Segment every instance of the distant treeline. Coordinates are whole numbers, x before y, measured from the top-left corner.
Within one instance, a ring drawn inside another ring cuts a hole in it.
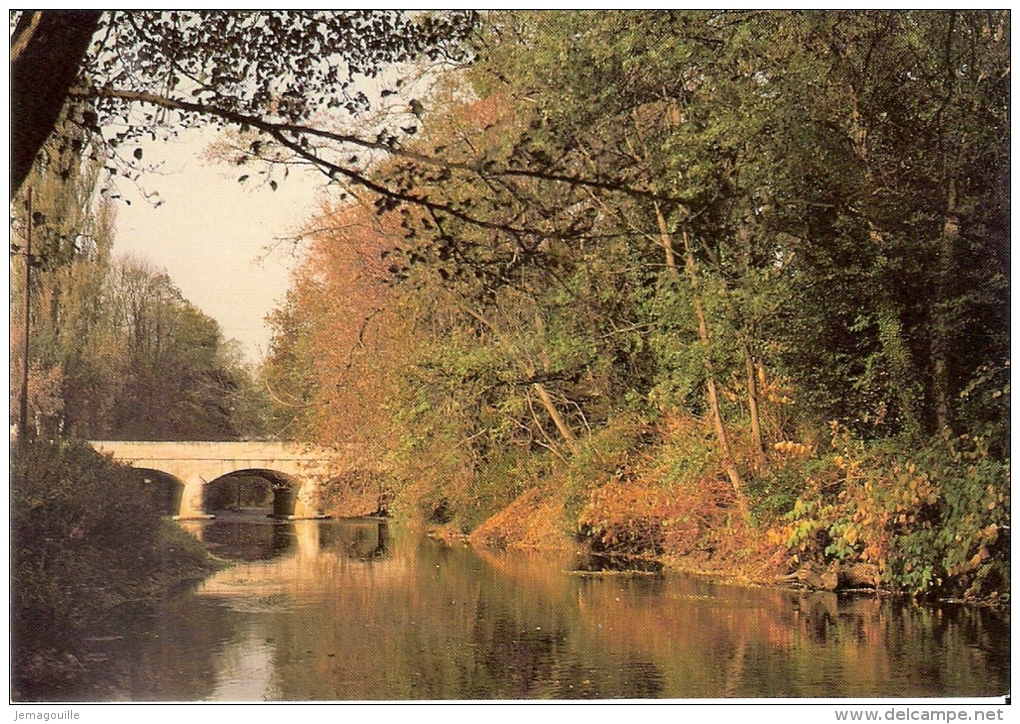
[[[88,439],[221,440],[260,434],[266,426],[267,399],[259,393],[237,342],[224,340],[219,324],[184,298],[168,275],[141,259],[111,256],[115,233],[115,206],[108,193],[99,193],[102,169],[96,162],[81,158],[82,141],[70,151],[64,134],[48,146],[14,205],[16,220],[10,332],[11,422],[19,424],[24,350],[25,256],[29,189],[32,194],[32,216],[28,399],[28,434],[38,437],[75,436]]]

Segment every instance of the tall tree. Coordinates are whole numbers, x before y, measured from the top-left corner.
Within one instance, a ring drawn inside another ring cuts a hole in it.
[[[31,298],[28,407],[31,413],[30,427],[40,436],[67,435],[90,438],[137,436],[144,439],[212,437],[218,439],[261,434],[258,394],[252,394],[250,376],[239,356],[224,343],[218,324],[188,303],[168,278],[138,262],[113,260],[114,210],[111,201],[96,191],[101,175],[100,163],[82,160],[87,143],[79,138],[79,143],[54,142],[46,146],[30,177],[33,189],[31,258],[26,258],[20,234],[27,226],[26,209],[15,203],[14,250],[18,264],[32,264],[32,286],[26,290],[22,273],[13,274],[11,313],[21,315],[26,299]],[[11,375],[21,376],[26,355],[21,320],[12,326]],[[20,406],[20,394],[14,394],[11,405]]]

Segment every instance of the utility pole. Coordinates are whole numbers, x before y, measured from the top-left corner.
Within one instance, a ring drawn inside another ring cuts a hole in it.
[[[24,306],[24,319],[23,334],[24,342],[19,425],[18,433],[20,447],[23,453],[27,447],[28,413],[29,361],[30,325],[30,290],[32,261],[31,256],[31,243],[33,228],[32,190],[30,186],[27,193],[27,219],[25,249]]]

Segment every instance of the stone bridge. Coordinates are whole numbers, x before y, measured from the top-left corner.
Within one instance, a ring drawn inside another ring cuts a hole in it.
[[[92,446],[98,451],[141,470],[151,470],[176,481],[178,489],[172,498],[178,519],[209,517],[205,508],[206,487],[218,479],[233,473],[245,473],[263,478],[269,482],[274,492],[274,515],[296,518],[311,518],[320,515],[318,490],[320,484],[330,477],[330,462],[336,459],[336,451],[293,443],[271,442],[159,442],[91,441]]]

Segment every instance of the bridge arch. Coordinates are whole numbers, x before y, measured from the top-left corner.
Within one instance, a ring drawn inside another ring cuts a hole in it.
[[[297,476],[274,470],[259,468],[245,468],[227,473],[207,482],[203,487],[202,509],[206,514],[213,514],[221,510],[233,510],[267,509],[273,518],[293,518],[301,489],[305,482]]]
[[[183,519],[207,517],[207,486],[221,478],[238,473],[251,473],[269,479],[274,489],[274,514],[297,518],[318,517],[321,513],[319,506],[319,480],[327,478],[336,452],[302,445],[276,442],[155,442],[93,441],[92,445],[98,450],[137,468],[152,470],[175,478],[184,485],[175,517]]]
[[[156,469],[135,466],[139,481],[144,490],[162,514],[170,516],[179,514],[185,490],[185,483],[173,474]]]

